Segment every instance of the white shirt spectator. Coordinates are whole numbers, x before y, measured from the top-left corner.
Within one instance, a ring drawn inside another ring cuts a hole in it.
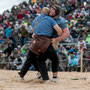
[[[32,26],[30,24],[29,26],[25,26],[25,29],[29,32],[27,33],[32,33]]]
[[[80,49],[80,47],[86,48],[86,42],[84,40],[80,40],[78,43],[78,49]]]

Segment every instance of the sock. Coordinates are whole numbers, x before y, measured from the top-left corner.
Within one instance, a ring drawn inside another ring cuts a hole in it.
[[[53,76],[53,78],[57,78],[57,76]]]

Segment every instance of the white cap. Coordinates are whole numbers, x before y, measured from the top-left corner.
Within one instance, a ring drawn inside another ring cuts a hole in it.
[[[1,53],[3,51],[1,50],[0,50]]]
[[[18,48],[21,48],[20,44],[19,46],[18,44]]]

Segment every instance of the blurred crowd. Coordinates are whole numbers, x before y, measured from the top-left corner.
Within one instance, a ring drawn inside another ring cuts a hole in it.
[[[57,50],[57,54],[58,54],[61,61],[60,62],[60,70],[64,71],[67,70],[71,71],[73,67],[80,64],[79,62],[80,60],[80,52],[81,48],[84,48],[84,53],[83,57],[87,59],[84,63],[88,63],[84,65],[88,65],[90,66],[90,27],[90,12],[90,1],[88,0],[67,0],[63,0],[59,2],[51,2],[47,0],[42,2],[42,1],[38,3],[31,3],[30,0],[29,1],[28,3],[24,2],[16,6],[13,6],[11,10],[7,10],[3,12],[0,16],[0,68],[3,69],[8,69],[10,70],[21,69],[21,68],[24,63],[26,59],[26,55],[27,55],[29,49],[28,44],[32,38],[32,28],[31,24],[33,19],[37,16],[40,15],[40,12],[43,7],[50,7],[54,4],[55,4],[59,5],[61,9],[60,16],[65,18],[66,20],[67,25],[70,31],[70,35],[68,38],[61,42]],[[61,45],[61,43],[77,43],[73,45]],[[34,68],[29,68],[32,69]],[[65,59],[65,63],[64,61]]]

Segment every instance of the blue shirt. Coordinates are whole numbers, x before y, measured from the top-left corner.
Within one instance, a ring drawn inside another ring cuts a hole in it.
[[[2,40],[4,39],[0,40],[0,44],[5,40]]]
[[[74,49],[70,48],[72,49],[69,49],[69,52],[74,52]]]
[[[59,16],[60,17],[55,18],[57,19],[55,20],[62,30],[66,28],[67,27],[66,22],[67,21],[63,18]],[[54,29],[53,32],[53,37],[52,35],[53,38],[58,37],[57,33]]]
[[[34,30],[34,33],[37,35],[50,36],[51,37],[53,33],[53,27],[57,24],[55,20],[48,16],[44,14],[41,14],[41,15],[35,18],[32,22],[32,26]],[[38,21],[38,25],[37,23]],[[36,26],[36,24],[37,24],[37,25]]]
[[[6,28],[5,33],[5,37],[9,37],[12,33],[12,29],[10,28]]]
[[[75,58],[71,58],[73,59],[70,59],[69,64],[72,66],[74,66],[78,64],[78,62]]]

